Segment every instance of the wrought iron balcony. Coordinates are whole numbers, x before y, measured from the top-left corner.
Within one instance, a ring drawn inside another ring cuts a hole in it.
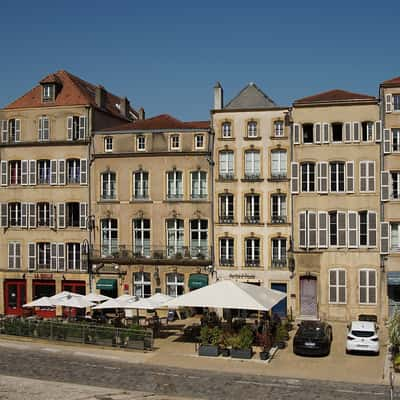
[[[245,259],[245,266],[248,267],[259,267],[260,265],[260,259],[254,258],[250,259]]]
[[[249,224],[256,224],[260,223],[260,216],[258,215],[254,215],[252,216],[246,216],[245,218],[245,222]]]
[[[287,179],[287,172],[273,172],[271,175],[271,180],[283,180]]]
[[[271,261],[271,267],[274,269],[282,269],[287,267],[287,259],[285,258],[277,259],[273,258]]]
[[[220,216],[219,219],[219,223],[222,224],[230,224],[234,223],[234,219],[233,215],[231,216]]]
[[[234,263],[233,257],[228,257],[230,258],[225,257],[221,257],[219,263],[222,266],[232,266]]]
[[[271,216],[271,223],[276,224],[285,224],[287,221],[287,217],[285,216]]]
[[[253,180],[259,180],[260,178],[260,174],[259,172],[257,173],[245,173],[244,178],[244,180],[252,181]]]
[[[220,172],[219,175],[219,179],[222,180],[233,180],[234,178],[234,173],[232,172]]]

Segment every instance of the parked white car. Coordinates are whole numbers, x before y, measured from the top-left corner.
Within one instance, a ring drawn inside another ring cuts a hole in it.
[[[361,321],[353,321],[349,326],[347,336],[346,349],[346,353],[349,353],[353,351],[362,352],[369,352],[374,353],[378,355],[380,346],[379,345],[378,329],[375,322]]]

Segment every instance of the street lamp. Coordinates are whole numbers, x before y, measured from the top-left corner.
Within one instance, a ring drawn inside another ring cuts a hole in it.
[[[85,239],[84,239],[82,243],[82,248],[83,261],[87,267],[88,274],[89,278],[89,289],[91,293],[92,291],[92,277],[93,271],[90,250],[91,252],[89,240]]]
[[[291,278],[293,278],[295,269],[295,261],[293,247],[293,242],[291,238],[290,240],[290,244],[289,248],[287,252],[288,254],[288,268],[291,274]]]

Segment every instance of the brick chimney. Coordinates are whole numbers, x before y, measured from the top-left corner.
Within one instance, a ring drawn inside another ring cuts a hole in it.
[[[220,83],[218,81],[214,87],[214,109],[217,110],[221,110],[223,107],[223,89]]]
[[[98,85],[95,89],[95,100],[97,107],[102,108],[104,108],[105,102],[105,89],[102,85]]]
[[[120,99],[120,111],[123,117],[128,118],[129,118],[130,114],[129,115],[130,105],[128,98],[126,97],[124,97]]]
[[[138,116],[139,120],[144,120],[145,118],[145,111],[143,107],[141,107],[138,111]]]

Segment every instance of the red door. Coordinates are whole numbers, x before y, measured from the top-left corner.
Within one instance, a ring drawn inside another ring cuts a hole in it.
[[[4,294],[5,314],[10,315],[23,315],[23,310],[22,305],[26,303],[26,280],[6,280],[4,283]]]
[[[44,296],[50,297],[55,295],[55,280],[32,280],[33,297],[33,301],[37,299]],[[42,317],[51,318],[56,316],[56,312],[54,307],[49,308],[36,308],[36,314]]]

